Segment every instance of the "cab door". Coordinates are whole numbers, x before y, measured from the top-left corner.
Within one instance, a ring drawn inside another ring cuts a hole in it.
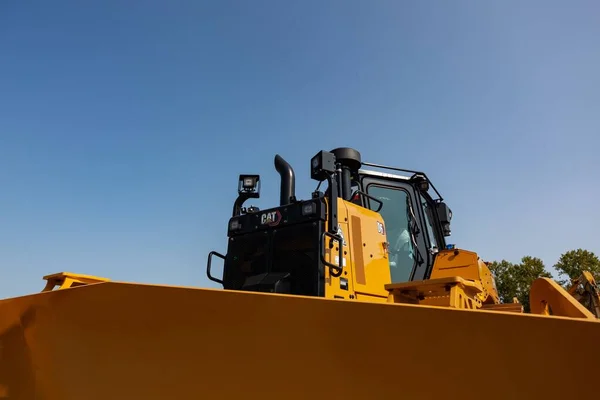
[[[429,274],[430,267],[433,263],[432,253],[428,251],[429,242],[426,238],[427,230],[423,230],[421,206],[417,193],[410,183],[401,181],[375,177],[364,176],[362,180],[362,190],[383,203],[380,213],[385,223],[389,255],[389,263],[391,282],[396,283],[426,279]],[[367,208],[377,209],[378,205],[375,201],[366,199]]]

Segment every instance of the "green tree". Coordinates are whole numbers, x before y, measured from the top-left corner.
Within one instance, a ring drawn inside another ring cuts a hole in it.
[[[560,280],[559,283],[564,286],[568,286],[571,280],[579,277],[582,273],[585,270],[589,271],[594,277],[597,282],[600,281],[600,260],[593,252],[582,249],[578,249],[569,251],[561,255],[558,262],[554,266],[560,277],[565,279]]]
[[[506,303],[512,302],[512,299],[518,295],[518,286],[515,280],[512,276],[515,270],[515,264],[509,262],[505,260],[500,261],[495,261],[488,264],[488,266],[494,276],[496,285],[501,302]]]
[[[551,277],[551,274],[546,270],[542,260],[537,257],[526,256],[521,259],[521,263],[515,264],[509,262],[505,260],[498,262],[493,262],[488,265],[496,280],[496,285],[502,302],[511,302],[515,296],[523,306],[525,311],[529,313],[529,293],[532,282],[539,277]]]

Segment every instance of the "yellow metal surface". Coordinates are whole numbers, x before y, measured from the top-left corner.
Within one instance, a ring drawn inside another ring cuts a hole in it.
[[[355,289],[357,295],[378,296],[384,302],[388,295],[383,285],[391,282],[387,242],[384,222],[380,214],[352,203],[344,201],[344,203],[350,224],[350,229],[353,234],[348,240],[354,253],[354,267],[356,271],[361,264],[363,271],[363,278],[359,280],[359,274],[355,274]]]
[[[100,283],[109,281],[109,279],[95,276],[79,274],[68,272],[62,272],[58,273],[44,276],[43,279],[47,281],[45,286],[42,291],[49,291],[53,290],[57,286],[59,286],[58,290],[78,286],[89,284]]]
[[[389,293],[388,302],[393,303],[419,304],[450,307],[454,308],[473,309],[481,308],[482,306],[478,296],[483,290],[479,282],[474,282],[466,280],[461,277],[456,276],[454,277],[440,278],[421,281],[414,281],[402,283],[389,284],[385,286]]]
[[[339,198],[338,203],[338,223],[344,239],[341,250],[341,254],[344,264],[344,271],[340,277],[331,276],[329,268],[326,268],[325,298],[353,298],[374,299],[385,302],[388,294],[383,285],[390,282],[389,264],[383,220],[379,214]],[[325,256],[327,261],[338,265],[340,253],[339,245],[331,249],[327,245]],[[378,231],[378,221],[384,231]],[[339,280],[343,279],[347,282],[343,286]],[[326,237],[326,244],[331,240]]]
[[[441,250],[436,257],[430,279],[396,284],[389,284],[385,286],[389,293],[388,302],[416,304],[469,309],[478,309],[487,306],[489,310],[499,310],[489,306],[499,304],[499,298],[491,272],[485,263],[473,252],[461,249]],[[511,306],[510,311],[517,311],[517,307]]]
[[[523,305],[517,302],[512,302],[514,303],[494,304],[483,304],[482,309],[493,311],[501,311],[508,312],[523,313],[524,309]]]
[[[333,276],[330,269],[325,266],[325,298],[335,298],[348,299],[354,293],[352,276],[354,268],[354,262],[348,240],[349,236],[349,227],[347,213],[343,200],[338,199],[338,224],[339,228],[338,232],[344,239],[342,243],[334,242],[334,248],[329,246],[331,239],[328,237],[325,238],[325,260],[335,265],[343,266],[344,270],[341,276]],[[346,280],[343,286],[341,280]]]
[[[532,283],[530,291],[530,309],[532,314],[553,315],[575,318],[580,318],[596,320],[595,316],[573,297],[568,292],[552,279],[546,278],[538,278]]]
[[[597,392],[593,385],[580,385],[596,380],[600,346],[587,346],[585,356],[578,359],[578,368],[572,368],[573,349],[556,343],[595,343],[600,335],[600,321],[498,312],[476,311],[398,304],[384,304],[203,289],[152,286],[107,282],[0,301],[0,391],[6,399],[80,400],[113,399],[221,399],[244,398],[282,399],[373,399],[396,398],[418,399],[481,398],[483,392],[486,399],[575,398],[596,398]],[[483,354],[486,360],[485,371],[469,381],[469,386],[456,386],[474,373],[472,362],[433,362],[454,353],[471,350]],[[560,376],[560,384],[539,384],[548,380],[548,376]],[[514,373],[515,364],[525,373]]]
[[[475,281],[481,283],[482,291],[477,295],[482,304],[495,304],[499,303],[499,298],[492,273],[484,262],[478,257],[477,253],[462,249],[454,250],[441,250],[436,257],[430,278],[432,279],[459,276],[467,280]]]

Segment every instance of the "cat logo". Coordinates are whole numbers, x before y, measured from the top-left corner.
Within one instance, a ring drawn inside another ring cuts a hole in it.
[[[261,215],[260,220],[261,225],[276,226],[280,223],[281,218],[281,214],[279,210],[275,210],[277,211],[273,211],[267,212]]]

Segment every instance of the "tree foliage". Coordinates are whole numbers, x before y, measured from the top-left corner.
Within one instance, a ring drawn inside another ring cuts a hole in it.
[[[537,257],[526,256],[521,259],[521,262],[516,264],[505,260],[488,263],[488,266],[495,278],[497,288],[501,302],[506,303],[512,302],[515,296],[523,306],[526,312],[529,312],[529,294],[531,285],[534,280],[540,277],[545,277],[552,278],[552,276],[545,268],[543,261]],[[564,286],[568,286],[571,280],[579,277],[584,270],[590,271],[598,283],[600,280],[600,260],[593,252],[581,249],[567,251],[561,255],[558,262],[554,265],[554,269],[558,272],[559,276],[565,278],[558,282]]]
[[[578,249],[569,251],[561,255],[558,262],[554,266],[560,277],[564,278],[559,282],[563,285],[568,285],[572,279],[578,278],[582,273],[585,270],[589,271],[597,282],[600,281],[600,260],[593,252],[582,249]]]
[[[497,289],[501,302],[506,303],[512,302],[513,297],[518,297],[517,288],[517,284],[513,276],[516,265],[505,260],[500,261],[494,261],[487,264],[494,276]]]
[[[505,260],[498,262],[493,262],[488,265],[496,280],[496,284],[501,301],[505,303],[511,302],[515,296],[523,306],[527,313],[529,310],[529,293],[532,282],[539,277],[551,277],[551,274],[546,270],[542,260],[537,257],[526,256],[521,259],[521,263],[515,264],[509,262]]]

